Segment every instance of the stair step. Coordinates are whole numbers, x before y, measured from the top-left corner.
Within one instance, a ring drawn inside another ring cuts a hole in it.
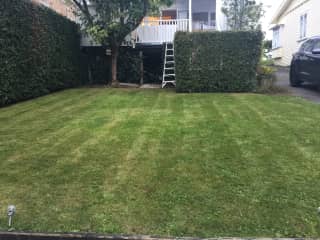
[[[175,70],[175,68],[174,67],[166,68],[165,66],[165,70]]]
[[[174,55],[166,55],[166,57],[174,57]]]
[[[166,64],[174,64],[176,62],[174,61],[166,61]]]
[[[175,74],[171,73],[173,74],[164,74],[165,77],[175,76]]]

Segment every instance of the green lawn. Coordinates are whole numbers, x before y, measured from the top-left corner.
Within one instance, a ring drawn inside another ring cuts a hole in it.
[[[198,236],[202,237],[227,236],[320,236],[320,220],[316,210],[320,205],[320,106],[293,97],[244,94],[177,94],[173,92],[157,90],[77,89],[70,90],[0,109],[0,229],[5,230],[7,220],[4,212],[8,204],[16,204],[17,210],[14,227],[18,230],[49,231],[90,231],[106,233],[151,234],[166,236]]]

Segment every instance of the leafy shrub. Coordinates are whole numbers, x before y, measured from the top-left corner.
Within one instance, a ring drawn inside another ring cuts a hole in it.
[[[274,89],[276,81],[275,74],[274,76],[275,69],[269,66],[263,65],[259,65],[257,69],[258,76],[257,74],[258,86],[258,92],[270,92]]]
[[[176,74],[177,88],[177,92],[243,92],[255,90],[257,85],[256,76],[256,70],[261,54],[262,40],[263,36],[261,32],[250,32],[240,31],[238,32],[202,32],[190,33],[180,32],[176,34],[175,41]]]
[[[256,92],[261,93],[276,93],[283,92],[286,91],[275,83],[277,83],[277,79],[276,74],[275,75],[276,70],[272,65],[268,65],[271,63],[268,61],[262,61],[259,65],[257,69],[257,76],[258,86]]]
[[[118,80],[123,83],[136,83],[136,84],[140,83],[141,73],[141,59],[138,51],[134,51],[130,48],[126,48],[124,47],[120,49],[118,63]]]
[[[81,84],[80,77],[80,39],[78,27],[75,23],[47,8],[32,3],[26,0],[2,0],[0,6],[0,95],[0,106],[36,97],[61,89],[72,87]]]

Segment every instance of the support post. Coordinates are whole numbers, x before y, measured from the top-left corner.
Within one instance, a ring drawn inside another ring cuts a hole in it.
[[[189,0],[189,32],[192,32],[192,0]]]
[[[141,87],[144,83],[144,64],[143,55],[143,51],[140,51],[139,54],[141,63],[140,64],[140,85]]]

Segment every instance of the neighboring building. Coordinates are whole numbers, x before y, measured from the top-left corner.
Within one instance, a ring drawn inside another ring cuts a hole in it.
[[[137,30],[137,43],[155,43],[172,42],[176,31],[202,31],[225,30],[227,27],[225,18],[222,13],[221,9],[222,5],[222,0],[175,0],[172,6],[161,9],[161,16],[158,18],[145,18],[143,22]]]
[[[75,15],[71,4],[66,0],[30,0],[36,3],[41,4],[47,7],[52,9],[58,13],[74,21],[76,20],[76,16]]]
[[[138,28],[129,37],[128,41],[138,44],[150,44],[157,45],[169,42],[173,42],[175,33],[178,31],[212,31],[217,30],[219,31],[227,29],[226,19],[221,10],[222,6],[222,0],[174,0],[172,5],[169,7],[164,7],[160,9],[160,17],[146,17]],[[88,38],[84,38],[82,42],[82,46],[90,46],[94,45]]]
[[[320,16],[319,12],[320,6],[320,0],[284,0],[280,7],[271,21],[273,33],[273,45],[272,56],[276,64],[282,66],[289,66],[293,55],[299,48],[304,41],[309,38],[315,36],[320,35]]]

